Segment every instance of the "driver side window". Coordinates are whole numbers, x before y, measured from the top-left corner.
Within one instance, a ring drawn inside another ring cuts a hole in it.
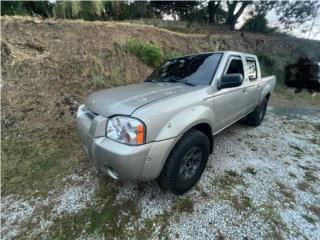
[[[240,73],[244,78],[244,73],[243,64],[241,59],[232,59],[230,63],[228,68],[226,74],[235,74]]]

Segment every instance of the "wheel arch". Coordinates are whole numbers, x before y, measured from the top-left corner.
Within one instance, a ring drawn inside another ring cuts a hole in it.
[[[211,126],[207,123],[200,123],[196,125],[191,128],[192,129],[198,130],[199,131],[206,135],[209,140],[210,144],[210,154],[212,154],[213,150],[214,139],[213,138],[212,130]]]

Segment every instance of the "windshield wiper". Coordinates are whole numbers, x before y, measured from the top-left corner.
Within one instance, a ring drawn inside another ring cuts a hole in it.
[[[165,79],[160,79],[162,80],[150,79],[149,79],[144,82],[151,82],[155,83],[160,82],[168,82],[177,83],[181,83],[191,86],[197,86],[194,84],[190,83],[186,81],[183,81],[177,80],[174,78],[169,78]]]
[[[145,82],[160,82],[155,79],[147,79],[149,80],[145,80]]]
[[[190,83],[186,81],[183,81],[177,80],[173,78],[170,78],[165,81],[170,82],[177,83],[181,83],[191,86],[195,86],[195,84]]]

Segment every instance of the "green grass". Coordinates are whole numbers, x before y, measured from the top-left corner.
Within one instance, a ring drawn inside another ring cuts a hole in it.
[[[240,196],[236,195],[232,195],[229,197],[233,207],[234,208],[239,212],[247,211],[249,213],[255,210],[254,206],[253,205],[252,201],[250,197],[245,195],[242,193]]]
[[[170,51],[166,52],[165,57],[164,55],[164,60],[168,60],[183,56],[184,55],[185,55],[184,53],[174,50],[172,51]]]
[[[159,66],[159,65],[163,60],[164,55],[163,52],[162,48],[153,43],[149,42],[140,42],[138,39],[132,38],[127,41],[127,46],[129,53],[130,53],[137,56],[142,62],[150,66],[155,67]]]
[[[226,173],[218,177],[213,181],[213,185],[217,186],[220,190],[225,191],[229,191],[234,187],[238,185],[242,185],[244,184],[243,177],[236,172],[232,170],[228,170],[230,171],[226,171]]]
[[[257,171],[252,167],[247,167],[245,170],[245,172],[250,174],[255,175],[257,174]]]
[[[313,186],[309,185],[311,184],[305,181],[301,181],[303,182],[299,182],[297,185],[297,186],[300,191],[309,192],[307,191],[312,191],[313,188],[311,187]]]
[[[306,171],[304,177],[304,178],[306,181],[314,183],[320,179],[315,175],[313,171]]]
[[[30,197],[41,196],[45,196],[50,189],[65,176],[67,172],[71,167],[79,165],[79,161],[83,160],[81,157],[82,150],[75,133],[62,135],[58,134],[49,134],[43,137],[31,135],[30,137],[20,136],[19,132],[14,130],[3,133],[2,138],[2,148],[1,157],[2,161],[1,176],[1,191],[3,195],[14,194],[24,195]]]
[[[49,228],[49,238],[54,239],[76,239],[82,234],[89,235],[94,234],[103,235],[108,238],[122,238],[125,234],[124,227],[128,222],[131,216],[136,216],[138,212],[133,201],[129,200],[122,203],[116,203],[115,200],[118,190],[117,185],[105,178],[101,177],[99,180],[99,184],[91,203],[91,205],[76,214],[70,215],[66,214],[55,220],[53,225]],[[124,217],[121,213],[125,211],[129,214]]]
[[[316,220],[314,218],[307,215],[302,215],[303,218],[308,222],[312,224],[315,224],[316,222]]]
[[[284,197],[284,200],[287,202],[295,202],[296,200],[295,201],[295,196],[292,189],[285,185],[284,183],[277,181],[276,183],[279,189],[279,190]]]
[[[194,207],[194,203],[191,199],[187,198],[179,198],[181,199],[177,199],[173,206],[173,210],[179,212],[177,213],[181,213],[185,212],[189,213],[193,212]]]
[[[282,235],[282,231],[283,232],[288,230],[287,226],[283,221],[281,217],[276,211],[274,206],[270,204],[264,204],[259,207],[258,212],[271,226],[272,230],[269,234],[271,239],[283,239]]]

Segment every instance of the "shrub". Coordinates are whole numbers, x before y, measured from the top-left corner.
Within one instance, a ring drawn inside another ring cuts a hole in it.
[[[268,27],[268,23],[264,15],[258,15],[256,16],[255,16],[246,21],[243,26],[242,29],[247,30],[253,32],[257,32],[266,33],[275,32],[276,30],[276,28],[272,28]]]
[[[142,62],[148,65],[155,67],[159,65],[163,59],[163,52],[161,48],[156,45],[152,43],[143,43],[136,39],[129,39],[127,43],[127,45],[129,53],[136,55]]]
[[[167,52],[164,57],[164,60],[168,60],[179,57],[183,56],[184,54],[178,51],[174,50],[173,51]]]

